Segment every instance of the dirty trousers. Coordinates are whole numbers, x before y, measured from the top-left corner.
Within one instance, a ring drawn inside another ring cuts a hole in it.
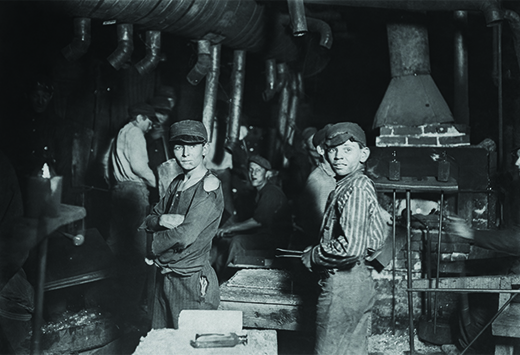
[[[173,328],[178,329],[178,316],[182,310],[216,310],[220,302],[220,293],[218,280],[215,271],[207,261],[201,270],[188,277],[182,277],[172,272],[165,274],[157,273],[156,288],[153,310],[152,323],[152,329]]]
[[[370,273],[364,262],[358,262],[350,270],[333,271],[325,278],[320,281],[321,291],[318,299],[316,315],[316,341],[315,352],[319,355],[359,355],[368,354],[367,334],[370,318],[370,314],[375,302],[375,295],[374,282]]]

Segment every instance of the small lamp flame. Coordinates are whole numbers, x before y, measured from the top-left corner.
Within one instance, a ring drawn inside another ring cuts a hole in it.
[[[45,178],[51,178],[50,170],[48,165],[46,164],[48,163],[44,163],[43,167],[42,168],[42,177]]]

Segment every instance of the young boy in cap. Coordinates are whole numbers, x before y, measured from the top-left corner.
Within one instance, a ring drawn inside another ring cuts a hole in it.
[[[329,127],[325,143],[327,148],[326,157],[336,175],[337,184],[327,203],[320,234],[320,244],[306,248],[302,256],[302,262],[311,271],[321,271],[323,276],[320,282],[321,290],[317,303],[316,320],[316,340],[315,353],[331,355],[338,354],[368,354],[367,330],[370,313],[375,301],[374,283],[370,271],[365,264],[365,260],[382,246],[385,238],[385,229],[373,182],[364,173],[364,165],[370,153],[363,130],[356,123],[342,122]]]
[[[219,285],[215,272],[209,262],[212,241],[220,222],[224,206],[223,196],[220,181],[204,166],[204,158],[208,151],[208,138],[206,130],[201,121],[185,120],[174,123],[170,130],[170,141],[173,146],[173,155],[184,172],[172,181],[165,194],[145,219],[146,227],[153,235],[150,260],[161,270],[157,277],[152,320],[152,328],[156,329],[169,327],[178,328],[178,317],[182,309],[217,309],[220,301]]]
[[[276,247],[286,247],[284,240],[289,237],[291,230],[291,217],[287,198],[281,189],[268,180],[268,173],[271,169],[271,165],[268,160],[258,155],[253,155],[248,160],[250,184],[256,189],[255,206],[253,216],[241,222],[235,222],[232,218],[222,227],[217,231],[217,237],[224,237],[219,243],[220,253],[217,263],[217,270],[221,275],[228,263],[235,262],[235,257],[245,255],[247,250],[264,250],[274,252]]]

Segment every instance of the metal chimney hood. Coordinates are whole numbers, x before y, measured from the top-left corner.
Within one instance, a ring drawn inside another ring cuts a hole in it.
[[[400,23],[388,23],[387,28],[390,55],[391,73],[392,79],[375,116],[373,128],[389,125],[398,125],[415,126],[427,124],[445,123],[454,122],[452,113],[430,75],[429,48],[427,30],[421,23],[411,21]]]

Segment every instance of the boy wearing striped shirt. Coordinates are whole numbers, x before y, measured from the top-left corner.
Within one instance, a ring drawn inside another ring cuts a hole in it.
[[[316,325],[316,341],[315,350],[316,354],[368,354],[367,329],[371,311],[375,302],[375,290],[371,272],[365,263],[377,251],[382,247],[385,239],[385,223],[381,214],[373,182],[364,173],[365,164],[370,154],[364,131],[357,124],[349,122],[341,122],[330,127],[326,139],[326,158],[331,165],[336,175],[336,187],[329,197],[321,227],[319,245],[306,248],[302,256],[302,262],[310,271],[319,272],[324,276],[320,281],[321,291],[317,302]]]

